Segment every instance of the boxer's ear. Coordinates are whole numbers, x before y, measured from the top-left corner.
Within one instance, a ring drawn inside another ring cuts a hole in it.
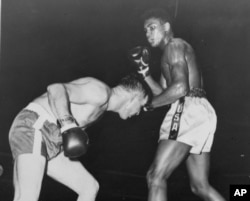
[[[163,26],[164,26],[164,30],[167,32],[171,31],[170,30],[170,23],[169,22],[165,22]]]

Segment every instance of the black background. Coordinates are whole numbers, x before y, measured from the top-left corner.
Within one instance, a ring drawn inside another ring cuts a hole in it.
[[[0,151],[3,156],[10,155],[8,140],[8,130],[17,112],[35,98],[45,92],[47,85],[56,82],[67,82],[80,77],[93,76],[105,82],[111,86],[115,85],[120,78],[134,70],[127,58],[127,51],[137,45],[147,45],[140,16],[144,10],[154,7],[161,7],[169,9],[175,19],[174,28],[175,36],[187,40],[195,50],[204,75],[207,94],[218,115],[218,126],[212,153],[211,175],[218,175],[213,181],[220,183],[220,178],[227,178],[230,184],[236,182],[249,183],[250,157],[249,121],[250,117],[250,95],[249,91],[250,81],[250,4],[248,0],[154,0],[45,0],[2,0],[1,55],[0,80],[0,136]],[[108,113],[89,130],[91,145],[88,155],[82,158],[83,163],[97,176],[101,174],[117,175],[121,174],[141,179],[142,183],[146,171],[152,160],[157,143],[159,127],[165,112],[165,108],[161,108],[153,112],[142,114],[138,117],[123,121],[116,114]],[[154,77],[157,79],[159,75],[159,61],[160,55],[158,50],[152,50],[151,64]],[[100,181],[105,181],[105,176],[100,177]]]

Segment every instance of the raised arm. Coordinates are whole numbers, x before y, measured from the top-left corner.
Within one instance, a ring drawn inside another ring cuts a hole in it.
[[[149,86],[152,91],[153,95],[156,96],[162,93],[164,89],[163,89],[161,85],[153,79],[151,75],[150,75],[146,77],[145,76],[145,80],[146,82]]]
[[[159,84],[159,83],[154,80],[151,75],[150,70],[149,63],[150,57],[150,53],[148,48],[143,46],[137,46],[129,51],[129,57],[132,62],[136,68],[137,72],[147,83],[151,89],[153,94],[153,95],[157,95],[161,93],[163,89],[162,88]]]

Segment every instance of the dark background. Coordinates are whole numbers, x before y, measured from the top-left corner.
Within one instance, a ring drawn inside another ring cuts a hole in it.
[[[56,82],[67,82],[83,76],[93,76],[105,82],[111,86],[115,85],[120,78],[134,70],[127,58],[127,51],[135,45],[147,45],[140,15],[147,9],[154,7],[160,7],[167,8],[175,18],[174,28],[175,36],[187,40],[195,50],[205,78],[205,87],[209,100],[217,111],[218,119],[218,125],[212,153],[211,166],[211,182],[227,197],[230,184],[249,184],[250,164],[250,139],[249,135],[250,107],[250,95],[249,91],[250,81],[250,1],[244,0],[114,0],[2,0],[1,55],[0,78],[0,164],[4,169],[4,173],[0,178],[0,182],[4,187],[0,192],[0,196],[12,194],[11,178],[12,166],[8,141],[8,130],[16,114],[33,99],[45,92],[47,85]],[[101,184],[100,197],[111,196],[115,197],[145,199],[147,193],[144,176],[153,158],[157,143],[159,127],[167,108],[160,108],[153,112],[143,113],[138,117],[123,121],[116,114],[108,113],[89,130],[91,145],[88,155],[80,159],[84,164],[95,176]],[[188,193],[189,189],[185,169],[181,166],[171,178],[172,187],[170,193],[175,201],[180,188],[188,190],[186,196],[192,200],[196,199]],[[154,78],[158,79],[159,74],[159,61],[160,55],[158,50],[152,50],[151,64]],[[44,186],[52,186],[59,191],[65,192],[65,188],[45,177]],[[53,197],[49,187],[44,187],[40,198],[48,201],[48,195]],[[61,199],[57,192],[52,200]],[[178,200],[184,199],[182,195]],[[71,195],[71,190],[66,193]]]

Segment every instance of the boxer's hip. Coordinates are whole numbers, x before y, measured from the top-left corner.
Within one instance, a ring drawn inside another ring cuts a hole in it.
[[[54,157],[61,152],[62,137],[60,131],[56,123],[56,121],[43,107],[35,103],[31,103],[26,107],[18,114],[14,120],[10,129],[9,136],[9,140],[12,153],[14,158],[21,154],[29,153],[42,155],[49,159]]]

